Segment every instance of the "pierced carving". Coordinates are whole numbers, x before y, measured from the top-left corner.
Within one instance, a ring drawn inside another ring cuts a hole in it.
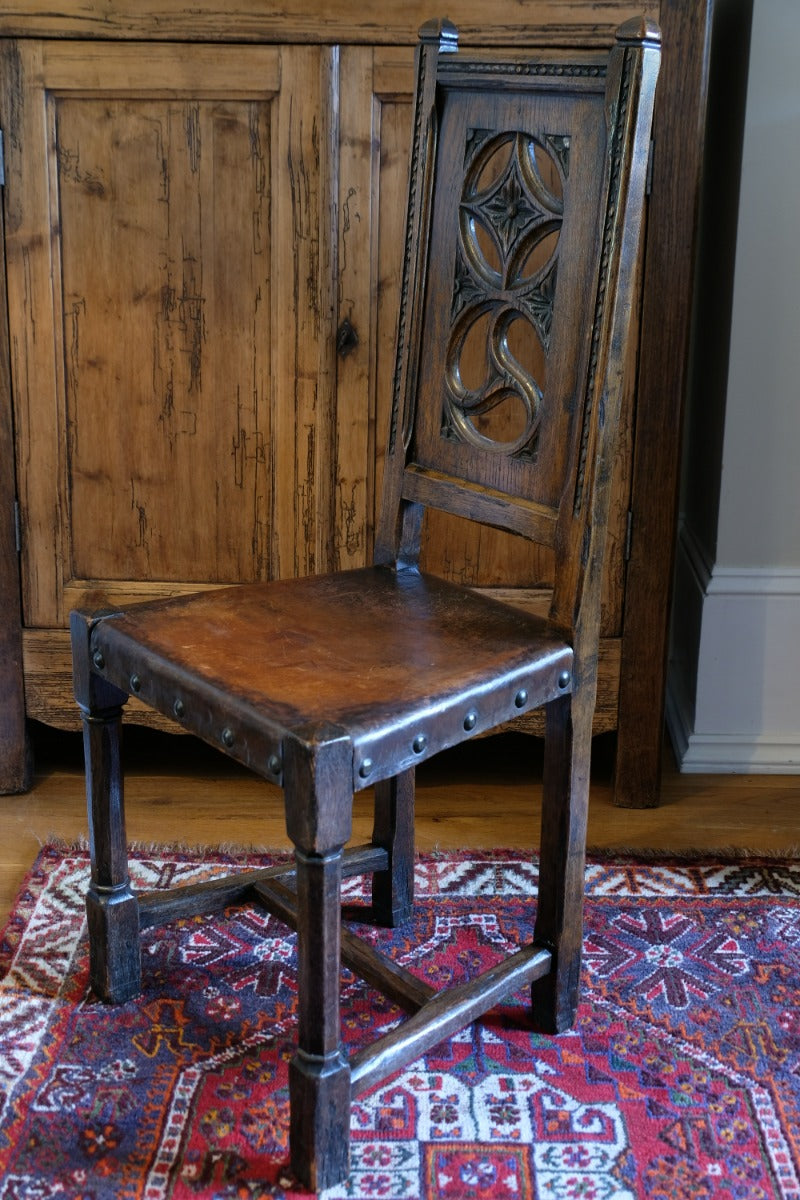
[[[563,216],[563,188],[568,175],[569,137],[471,129],[466,137],[464,181],[459,212],[459,235],[451,309],[451,331],[446,362],[442,435],[505,455],[527,458],[534,456],[557,276],[558,244]]]
[[[465,149],[464,162],[466,166],[486,139],[492,136],[492,130],[474,128],[469,130],[467,134]]]
[[[570,140],[566,135],[545,135],[544,142],[559,164],[565,179],[568,173]]]

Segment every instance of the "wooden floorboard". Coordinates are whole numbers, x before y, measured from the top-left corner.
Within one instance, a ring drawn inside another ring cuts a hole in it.
[[[589,827],[590,847],[662,852],[709,851],[733,848],[772,853],[797,853],[800,842],[800,776],[680,775],[668,747],[664,753],[661,807],[649,810],[623,810],[612,806],[613,735],[595,741]],[[282,792],[246,773],[217,752],[191,739],[131,728],[126,736],[126,798],[128,839],[147,842],[288,848],[284,827]],[[471,743],[440,756],[417,772],[417,845],[420,850],[501,847],[524,851],[537,847],[541,780],[541,742],[521,735],[504,735]],[[80,738],[38,727],[35,735],[36,771],[34,786],[26,795],[0,797],[0,920],[4,919],[41,843],[52,837],[73,841],[87,836]],[[371,831],[370,792],[356,796],[353,841],[368,841]]]

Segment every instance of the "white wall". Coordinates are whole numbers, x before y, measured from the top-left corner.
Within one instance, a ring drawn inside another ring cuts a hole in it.
[[[745,118],[728,371],[717,470],[711,471],[712,495],[703,486],[703,464],[688,445],[683,510],[677,557],[673,649],[668,688],[668,726],[684,771],[800,772],[800,3],[796,0],[754,0]],[[703,396],[695,391],[690,402],[696,417],[687,423],[688,436],[701,439]]]

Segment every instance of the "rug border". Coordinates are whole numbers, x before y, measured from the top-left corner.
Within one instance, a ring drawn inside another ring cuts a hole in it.
[[[715,869],[741,863],[751,867],[775,868],[796,866],[800,861],[800,847],[791,847],[788,852],[769,853],[731,846],[722,850],[686,849],[681,851],[616,847],[611,848],[586,847],[587,867],[631,867],[639,863],[646,867]],[[25,873],[7,914],[0,927],[0,980],[6,976],[19,943],[20,931],[26,927],[35,897],[26,902],[26,895],[41,877],[56,869],[65,856],[78,855],[89,861],[89,843],[84,835],[71,841],[54,835],[42,841],[32,864]],[[234,866],[247,860],[268,858],[272,861],[291,861],[292,849],[232,843],[205,845],[182,842],[154,842],[130,841],[127,852],[133,857],[164,858],[172,857],[192,863],[211,857]],[[418,852],[415,860],[421,863],[441,861],[450,857],[479,856],[483,861],[502,863],[526,858],[538,862],[538,848],[490,848],[468,847],[448,850],[437,848]]]
[[[726,864],[742,860],[769,863],[800,863],[800,841],[787,847],[762,849],[731,844],[715,848],[697,847],[674,848],[616,845],[611,847],[588,844],[585,851],[587,861],[602,863],[641,861],[645,863],[694,864],[705,861],[709,864]],[[228,858],[259,857],[292,858],[292,847],[239,842],[195,843],[182,840],[162,841],[133,840],[128,842],[128,853],[134,855],[178,854],[193,857],[215,855]],[[453,848],[435,847],[415,852],[417,860],[442,859],[452,855],[472,854],[503,859],[525,856],[539,857],[539,846],[521,847],[488,847],[472,846]],[[49,834],[40,844],[40,852],[51,847],[63,853],[89,852],[89,840],[82,835],[72,840]]]

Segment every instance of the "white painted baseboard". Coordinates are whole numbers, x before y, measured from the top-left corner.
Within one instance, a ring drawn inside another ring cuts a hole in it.
[[[669,667],[667,695],[667,726],[682,771],[729,773],[800,773],[800,568],[732,568],[708,565],[708,559],[684,525],[679,538],[675,605],[686,614],[686,623],[699,622],[696,670],[679,651]],[[681,625],[677,621],[673,644],[680,643]]]

